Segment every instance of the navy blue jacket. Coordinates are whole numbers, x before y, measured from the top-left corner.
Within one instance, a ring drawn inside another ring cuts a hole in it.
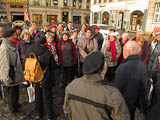
[[[138,59],[138,56],[132,55],[130,56],[120,64],[121,65],[117,68],[114,82],[115,86],[119,89],[122,94],[123,95],[128,107],[130,112],[135,111],[135,109],[137,106],[139,95],[140,88],[142,81],[143,80],[145,75],[147,72],[147,68],[143,62]]]

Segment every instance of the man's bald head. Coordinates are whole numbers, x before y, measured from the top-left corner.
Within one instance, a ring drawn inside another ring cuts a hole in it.
[[[141,48],[136,41],[128,41],[125,45],[123,49],[123,54],[124,58],[126,58],[131,55],[139,55],[139,54],[141,50]]]

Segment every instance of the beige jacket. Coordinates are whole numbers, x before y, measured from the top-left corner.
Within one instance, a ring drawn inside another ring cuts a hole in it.
[[[107,40],[104,40],[101,50],[102,54],[103,52],[106,60],[106,64],[107,62],[108,67],[113,67],[117,66],[118,62],[118,59],[121,54],[122,50],[121,49],[120,41],[119,43],[118,38],[115,42],[116,50],[116,62],[114,63],[112,59],[112,54],[110,50],[109,51],[110,40],[106,39]]]
[[[16,56],[16,50],[13,43],[11,41],[4,39],[3,40],[3,41],[0,47],[0,80],[3,84],[3,85],[7,86],[8,84],[13,83],[12,86],[18,85],[22,83],[23,81],[24,83],[23,71],[18,52],[17,53],[17,65],[16,67],[14,80],[9,76],[10,68],[11,64],[13,66],[15,66]]]
[[[80,61],[83,62],[87,55],[93,52],[98,50],[98,44],[96,39],[92,37],[92,38],[89,39],[85,37],[79,41],[79,45],[78,46],[80,54]],[[85,49],[87,48],[88,54]]]
[[[130,120],[130,115],[126,104],[120,92],[115,88],[109,85],[105,85],[100,79],[102,77],[98,74],[93,74],[91,75],[86,75],[78,79],[73,80],[66,88],[65,93],[65,99],[63,107],[65,115],[69,120],[111,120],[109,117],[109,113],[105,111],[104,107],[101,108],[100,106],[107,106],[111,108],[112,109],[106,109],[110,111],[110,117],[114,120]],[[85,103],[84,100],[85,99],[88,103]],[[98,102],[98,106],[96,105]]]

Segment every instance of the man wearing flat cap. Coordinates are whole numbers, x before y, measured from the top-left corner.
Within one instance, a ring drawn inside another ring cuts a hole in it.
[[[23,81],[24,83],[23,71],[22,66],[21,64],[19,55],[14,46],[14,44],[16,37],[16,32],[14,30],[10,29],[4,31],[4,36],[3,41],[0,47],[0,80],[3,85],[7,87],[8,91],[8,103],[9,109],[12,114],[16,114],[18,112],[18,108],[19,90],[19,86]]]
[[[94,38],[97,40],[98,44],[98,50],[102,50],[101,49],[103,42],[104,39],[102,34],[98,31],[101,29],[97,26],[94,26],[94,32],[95,30]]]
[[[148,70],[150,74],[150,75],[152,78],[155,84],[157,80],[158,65],[159,61],[158,63],[158,58],[160,55],[160,32],[157,32],[156,34],[156,38],[153,42],[152,40],[151,47],[150,48],[151,52],[148,63]]]
[[[103,71],[104,61],[104,56],[99,50],[88,55],[84,61],[82,70],[84,74],[84,76],[80,78],[74,80],[66,87],[65,94],[65,99],[64,103],[63,108],[65,115],[68,119],[69,120],[130,120],[130,115],[126,104],[121,94],[118,90],[102,80],[101,79],[101,72]]]

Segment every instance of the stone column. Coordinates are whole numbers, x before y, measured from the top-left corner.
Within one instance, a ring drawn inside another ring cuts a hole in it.
[[[82,0],[82,9],[86,9],[87,7],[86,8],[87,4],[87,0]]]
[[[42,0],[42,6],[46,6],[46,0]]]
[[[53,6],[53,0],[51,0],[51,6]]]
[[[63,9],[64,5],[64,0],[58,0],[58,7],[62,7]]]
[[[63,11],[59,10],[58,17],[58,22],[61,23],[62,21],[62,12]]]
[[[68,2],[69,6],[70,7],[72,8],[73,6],[73,0],[68,0],[69,4]]]
[[[85,14],[82,14],[81,17],[81,24],[85,23]]]
[[[77,0],[76,3],[76,8],[79,9],[79,0]]]
[[[32,11],[29,11],[30,18],[30,22],[33,22],[33,15]]]
[[[73,22],[72,19],[73,21],[72,12],[69,11],[69,21],[71,21]]]
[[[34,5],[35,0],[29,0],[29,5]]]
[[[46,22],[47,22],[47,15],[45,11],[42,13],[42,24]]]

